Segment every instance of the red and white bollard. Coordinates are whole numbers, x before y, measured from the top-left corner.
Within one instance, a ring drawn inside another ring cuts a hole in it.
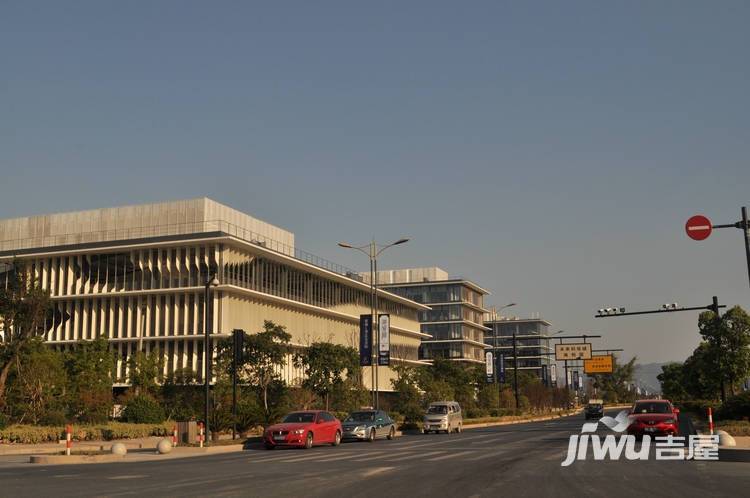
[[[712,414],[712,408],[708,406],[708,418],[710,435],[714,435],[714,426]]]
[[[172,446],[175,447],[177,446],[177,439],[178,435],[177,428],[177,424],[173,425],[172,442]]]
[[[66,425],[66,455],[69,456],[71,455],[72,439],[72,428],[70,424]]]
[[[199,435],[198,437],[201,449],[204,445],[204,424],[201,422],[199,422]]]

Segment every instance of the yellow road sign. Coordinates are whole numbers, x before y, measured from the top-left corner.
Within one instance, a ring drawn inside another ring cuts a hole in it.
[[[613,359],[612,355],[601,355],[599,356],[594,356],[590,359],[584,361],[584,371],[586,374],[605,373],[613,373]]]

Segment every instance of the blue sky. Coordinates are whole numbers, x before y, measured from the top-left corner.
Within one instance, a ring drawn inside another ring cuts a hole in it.
[[[0,18],[0,218],[206,195],[294,232],[301,248],[352,267],[367,268],[366,262],[334,245],[340,239],[356,242],[412,236],[412,242],[387,252],[380,267],[440,266],[492,290],[488,305],[518,301],[517,314],[542,313],[558,331],[602,333],[601,346],[623,348],[647,362],[685,358],[697,344],[696,315],[689,313],[644,318],[592,319],[595,310],[608,304],[647,309],[669,301],[701,306],[717,294],[722,302],[750,307],[750,298],[740,230],[720,230],[701,244],[685,238],[682,225],[691,214],[704,213],[718,224],[737,221],[740,206],[750,204],[749,5],[745,2],[187,2],[2,2]]]

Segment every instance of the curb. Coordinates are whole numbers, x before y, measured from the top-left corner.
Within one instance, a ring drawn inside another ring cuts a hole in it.
[[[94,463],[120,461],[124,460],[124,455],[105,454],[105,455],[31,455],[29,462],[33,464],[71,464]]]
[[[719,447],[719,461],[738,462],[750,462],[750,448]]]
[[[529,423],[552,420],[557,420],[564,417],[576,415],[582,413],[582,409],[563,415],[558,415],[546,416],[535,418],[517,420],[493,422],[476,424],[463,425],[461,429],[468,430],[478,428],[518,424]]]

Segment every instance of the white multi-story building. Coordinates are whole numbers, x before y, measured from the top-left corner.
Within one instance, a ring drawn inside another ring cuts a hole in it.
[[[354,272],[296,249],[293,234],[211,200],[204,198],[189,200],[0,220],[0,285],[6,285],[11,261],[18,261],[51,295],[55,311],[46,326],[46,343],[61,349],[104,335],[117,353],[116,385],[128,385],[128,358],[138,351],[157,351],[162,355],[164,375],[182,368],[194,371],[201,380],[203,373],[203,331],[205,282],[214,274],[220,283],[212,292],[213,337],[227,337],[233,329],[243,329],[249,333],[260,331],[266,319],[286,327],[296,348],[318,341],[329,341],[358,347],[360,314],[370,313],[370,288]],[[430,337],[421,332],[417,313],[430,308],[380,289],[378,298],[380,313],[391,313],[392,361],[419,365],[418,350],[422,338]],[[379,389],[391,390],[392,370],[380,367]],[[290,358],[283,374],[292,383],[301,377]],[[368,387],[371,376],[366,366],[363,378]]]

